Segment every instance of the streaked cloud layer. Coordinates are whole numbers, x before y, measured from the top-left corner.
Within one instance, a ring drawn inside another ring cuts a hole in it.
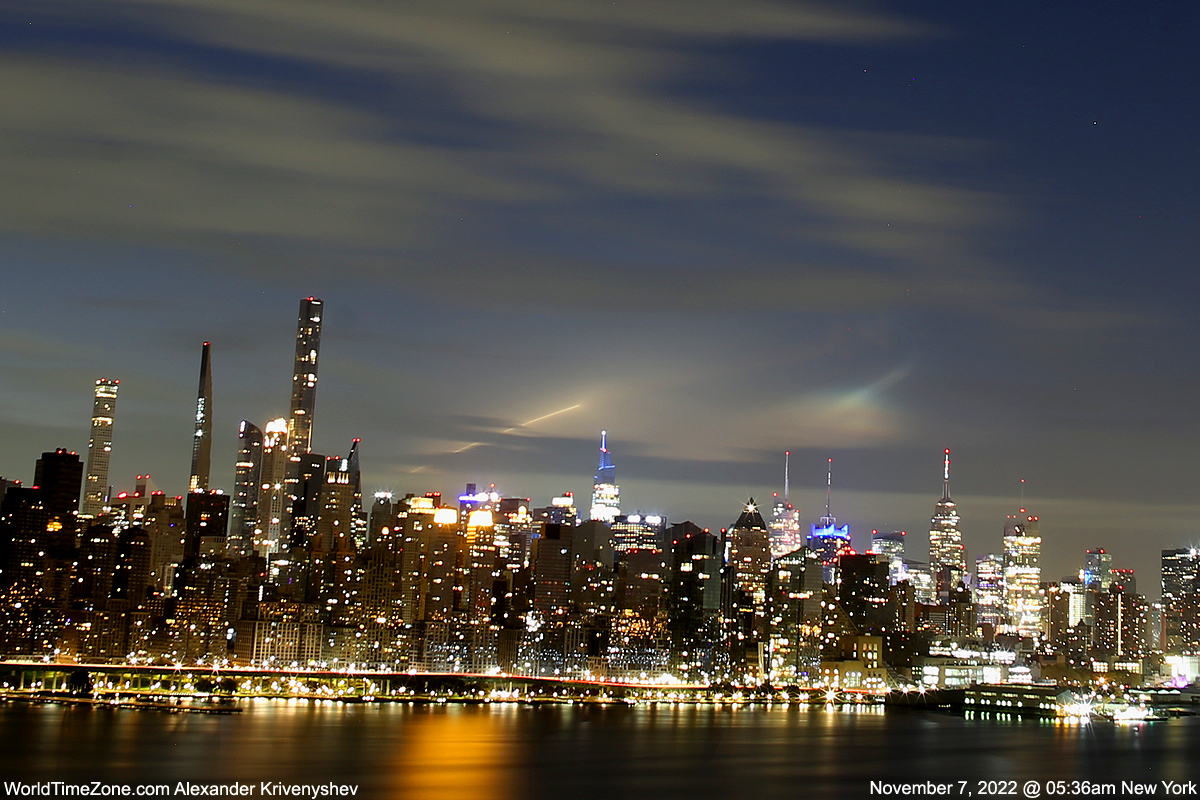
[[[1194,189],[1184,179],[1195,147],[1147,97],[1195,94],[1187,72],[1170,69],[1186,42],[1165,32],[1150,51],[1119,39],[1117,22],[1096,14],[1083,37],[1067,13],[1037,8],[1041,25],[1028,28],[1032,3],[998,10],[781,2],[520,0],[382,3],[242,0],[12,1],[0,8],[0,183],[0,252],[14,275],[0,304],[1,473],[21,477],[42,449],[86,446],[87,387],[101,371],[124,378],[113,482],[153,469],[168,489],[183,477],[197,342],[215,341],[218,424],[231,434],[214,457],[229,482],[236,420],[275,417],[284,404],[295,299],[310,292],[328,300],[316,441],[327,453],[362,435],[368,478],[402,492],[508,480],[507,491],[538,496],[588,484],[597,430],[613,430],[626,494],[672,515],[720,525],[748,487],[777,488],[779,452],[798,453],[797,486],[819,483],[825,457],[835,456],[846,490],[876,498],[936,492],[940,449],[961,451],[968,497],[1006,498],[1019,477],[1029,477],[1074,548],[1098,531],[1087,504],[1101,499],[1131,508],[1192,508],[1195,381],[1189,254],[1195,252]],[[849,513],[858,527],[878,525],[880,502]],[[1097,82],[1120,69],[1128,85]]]

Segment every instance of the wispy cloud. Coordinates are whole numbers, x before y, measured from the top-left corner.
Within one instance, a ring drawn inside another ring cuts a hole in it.
[[[712,45],[734,40],[872,44],[927,40],[944,32],[912,20],[855,7],[764,0],[626,3],[526,0],[403,3],[192,0],[17,3],[4,16],[37,19],[0,63],[7,112],[0,128],[0,178],[10,190],[0,208],[0,225],[11,231],[173,244],[231,253],[225,267],[296,273],[330,262],[365,278],[474,277],[460,251],[500,252],[502,264],[527,296],[546,296],[542,267],[522,273],[520,263],[550,262],[573,289],[598,292],[576,245],[549,247],[564,215],[568,229],[592,218],[628,251],[668,244],[667,268],[645,281],[645,296],[711,307],[741,278],[754,291],[782,278],[793,295],[876,301],[893,293],[896,275],[922,298],[975,289],[995,292],[1006,280],[976,252],[974,236],[1009,216],[1004,198],[947,184],[912,167],[946,149],[945,141],[903,135],[894,147],[879,146],[888,138],[758,118],[704,100],[679,86],[706,71]],[[764,239],[828,253],[789,261],[754,253]],[[643,203],[665,203],[676,209],[651,228],[636,224]],[[600,261],[631,271],[619,285],[642,284],[644,270],[611,252]],[[514,240],[493,228],[496,213],[522,219]],[[770,205],[770,230],[760,214],[725,214],[736,204]],[[724,231],[696,227],[721,208]],[[685,292],[677,292],[678,276],[699,268]]]

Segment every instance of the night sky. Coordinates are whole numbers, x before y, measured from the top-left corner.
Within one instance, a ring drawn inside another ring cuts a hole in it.
[[[1105,547],[1156,597],[1159,549],[1200,543],[1197,452],[1200,133],[1197,3],[814,3],[690,0],[360,0],[6,0],[0,7],[0,474],[29,482],[39,453],[57,447],[86,451],[94,379],[121,379],[110,481],[120,491],[145,471],[169,494],[186,490],[201,341],[213,342],[215,405],[214,485],[231,488],[238,422],[286,415],[298,299],[311,294],[326,300],[313,449],[341,455],[361,436],[365,491],[460,493],[467,480],[542,504],[571,489],[586,509],[601,428],[608,430],[625,508],[727,527],[746,499],[783,491],[783,452],[790,449],[792,498],[806,520],[823,514],[826,457],[834,458],[833,510],[864,548],[871,528],[909,530],[911,555],[923,559],[946,446],[970,559],[999,550],[1004,515],[1017,509],[1024,477],[1027,508],[1041,517],[1046,580],[1077,571],[1085,547]]]

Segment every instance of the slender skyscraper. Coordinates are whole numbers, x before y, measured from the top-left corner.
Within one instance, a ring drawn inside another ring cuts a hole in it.
[[[353,488],[353,500],[350,517],[351,533],[356,546],[360,548],[365,545],[367,538],[368,520],[363,508],[359,449],[360,439],[354,438],[347,459],[351,484]]]
[[[790,485],[789,475],[790,451],[785,451],[784,488],[783,498],[775,496],[772,510],[771,535],[771,551],[774,558],[796,550],[805,544],[805,537],[803,536],[798,512],[789,501]]]
[[[615,480],[615,468],[606,443],[606,431],[602,431],[599,465],[594,481],[594,488],[590,515],[590,519],[611,522],[620,512],[619,488]]]
[[[305,487],[306,477],[314,474],[313,463],[322,476],[324,471],[324,458],[312,458],[311,442],[314,416],[323,301],[311,296],[301,300],[299,309],[290,413],[287,422],[287,444],[289,461],[285,480],[284,503],[281,522],[285,550],[302,545],[315,530],[320,501],[309,497]],[[314,489],[319,499],[321,479],[308,488]]]
[[[101,513],[108,494],[108,475],[116,404],[119,381],[102,378],[95,382],[94,406],[85,477],[82,517],[95,518]]]
[[[930,568],[936,581],[939,595],[947,595],[967,576],[966,555],[959,526],[960,518],[956,510],[956,505],[950,498],[949,489],[950,449],[945,449],[943,497],[936,504],[929,535]]]
[[[316,391],[323,301],[309,296],[301,301],[298,321],[291,402],[288,423],[288,446],[293,455],[311,452],[312,431]]]
[[[258,522],[258,504],[262,483],[261,479],[264,438],[263,431],[248,421],[244,420],[239,425],[239,445],[237,461],[235,466],[234,493],[231,503],[231,520],[229,534],[229,551],[244,556],[253,552],[256,526]]]
[[[287,531],[285,525],[289,503],[285,493],[285,475],[290,463],[286,420],[281,418],[268,422],[264,429],[259,462],[260,476],[260,489],[257,500],[257,519],[252,544],[254,551],[260,555],[270,557],[284,549],[282,542]]]
[[[212,383],[210,369],[210,342],[203,342],[195,420],[195,425],[189,493],[207,491],[210,473],[212,430]]]

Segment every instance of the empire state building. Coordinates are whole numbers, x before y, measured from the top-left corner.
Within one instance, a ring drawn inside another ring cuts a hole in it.
[[[950,451],[945,449],[943,497],[937,503],[933,514],[929,536],[930,568],[936,578],[939,595],[950,592],[967,576],[966,555],[959,526],[960,520],[955,504],[950,497],[949,486]]]

